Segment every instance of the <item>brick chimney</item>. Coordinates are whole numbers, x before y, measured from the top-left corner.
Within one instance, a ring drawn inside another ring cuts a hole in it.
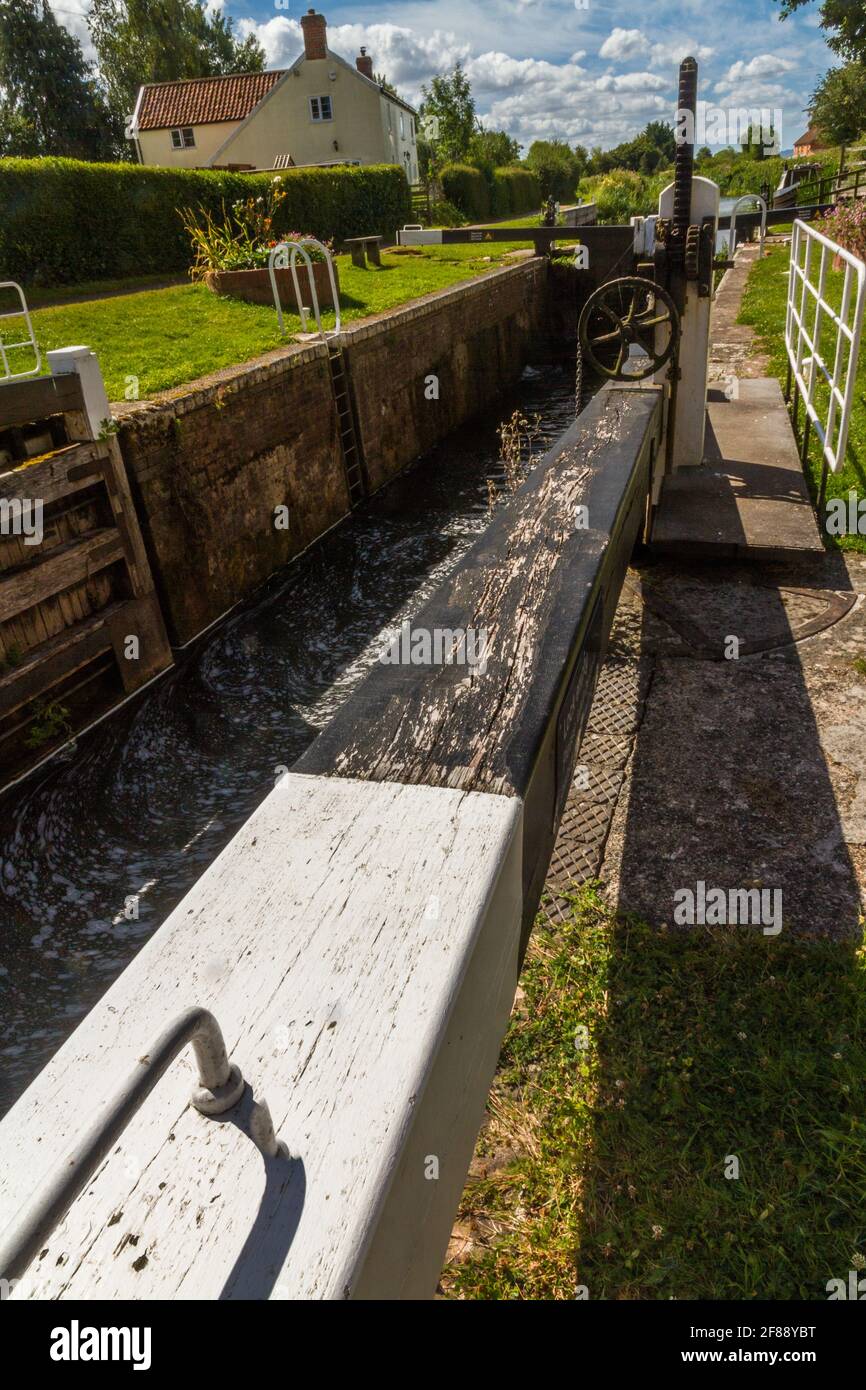
[[[359,56],[356,57],[356,66],[357,70],[367,77],[373,79],[373,59],[368,55],[365,47],[361,47]]]
[[[326,32],[327,27],[325,17],[311,8],[302,16],[300,22],[303,30],[305,57],[309,60],[326,59],[328,55]]]

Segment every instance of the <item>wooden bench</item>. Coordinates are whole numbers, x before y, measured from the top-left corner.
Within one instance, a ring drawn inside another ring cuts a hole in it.
[[[362,236],[345,239],[345,245],[351,247],[352,264],[362,269],[366,268],[368,255],[371,262],[377,266],[381,266],[380,243],[384,239],[380,236]]]

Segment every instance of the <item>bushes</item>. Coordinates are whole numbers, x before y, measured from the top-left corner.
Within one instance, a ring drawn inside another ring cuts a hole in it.
[[[491,170],[487,178],[489,195],[489,215],[493,218],[507,218],[511,212],[511,193],[510,182],[505,169],[496,168]]]
[[[430,205],[429,226],[434,227],[459,227],[466,224],[468,219],[462,211],[446,200],[442,199],[432,199]]]
[[[817,229],[860,259],[866,259],[866,198],[840,203],[835,210],[818,222]]]
[[[46,285],[186,270],[193,256],[178,213],[179,208],[201,206],[217,217],[235,201],[266,192],[274,175],[156,168],[124,164],[102,164],[53,159],[0,159],[0,277]],[[378,234],[389,239],[411,216],[410,194],[403,170],[392,165],[280,171],[285,192],[274,234],[297,231],[338,242],[351,235]]]
[[[506,185],[508,192],[508,205],[503,215],[516,215],[526,212],[538,210],[541,204],[542,196],[539,182],[532,170],[519,166],[494,170],[494,177],[500,177]]]
[[[672,170],[667,170],[649,176],[623,169],[604,175],[582,179],[579,190],[583,200],[597,203],[599,223],[625,225],[632,216],[657,213],[659,192],[672,181]]]
[[[454,164],[443,167],[440,178],[445,199],[456,206],[472,221],[482,221],[488,218],[507,218],[512,215],[537,209],[541,201],[539,183],[531,171],[519,166],[493,169],[487,177],[482,171],[471,166]]]
[[[440,178],[444,199],[459,208],[473,221],[482,221],[490,216],[490,198],[487,181],[481,171],[469,165],[451,164],[443,167]]]

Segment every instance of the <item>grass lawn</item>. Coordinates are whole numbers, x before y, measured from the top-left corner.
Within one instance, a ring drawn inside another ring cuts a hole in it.
[[[774,245],[763,261],[754,263],[750,272],[739,319],[756,330],[762,350],[769,356],[771,371],[779,378],[784,390],[787,368],[784,332],[789,246]],[[866,338],[860,352],[845,464],[838,472],[828,476],[827,496],[847,498],[852,488],[860,498],[866,497]],[[813,501],[817,498],[821,472],[820,443],[813,429],[811,437],[807,473]],[[825,537],[829,546],[866,552],[866,536]],[[840,304],[843,272],[828,270],[827,284],[828,296],[836,308]],[[826,404],[826,394],[818,393],[819,407],[823,412]],[[831,340],[826,332],[822,336],[822,344],[827,348]],[[803,410],[800,406],[799,419],[802,427]],[[823,532],[824,517],[818,521]]]
[[[130,293],[165,285],[173,280],[184,280],[184,275],[167,273],[134,277],[84,282],[69,286],[39,287],[29,287],[26,291],[28,306],[34,308],[61,304],[72,300],[94,298],[121,292]]]
[[[538,213],[524,213],[523,215],[504,221],[499,221],[481,225],[485,226],[505,228],[514,227],[537,227],[541,225],[541,215]]]
[[[589,889],[576,900],[572,922],[558,932],[536,925],[520,984],[522,993],[505,1044],[457,1229],[477,1242],[465,1260],[447,1265],[441,1287],[453,1299],[573,1299],[580,1284],[592,1299],[827,1299],[826,1282],[866,1265],[866,952],[831,943],[783,941],[739,928],[720,932],[663,933],[616,921]]]
[[[289,341],[301,329],[298,316],[286,314],[286,338],[280,338],[274,308],[212,295],[204,286],[186,285],[34,310],[31,319],[42,350],[84,343],[98,353],[110,400],[142,398],[184,384],[214,370],[251,359]],[[411,253],[383,253],[381,268],[357,269],[349,256],[337,257],[343,322],[380,313],[431,292],[495,270],[512,245],[499,243],[485,247],[475,244],[413,249]],[[7,341],[21,336],[21,319],[5,320]],[[23,370],[30,365],[23,352],[12,355],[13,369]],[[322,316],[325,327],[334,325],[333,311]],[[70,287],[69,294],[79,293],[79,287]]]

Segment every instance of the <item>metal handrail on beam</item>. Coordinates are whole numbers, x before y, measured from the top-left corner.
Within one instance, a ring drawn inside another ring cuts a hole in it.
[[[737,215],[741,205],[756,202],[759,206],[761,215],[759,239],[759,257],[763,259],[767,220],[767,204],[764,198],[757,194],[749,193],[739,197],[730,212],[730,241],[728,255],[733,260],[736,250],[736,231]]]
[[[190,1103],[208,1117],[222,1114],[238,1102],[246,1085],[238,1067],[229,1060],[220,1028],[212,1012],[196,1005],[182,1012],[162,1033],[151,1050],[141,1058],[121,1089],[22,1211],[0,1240],[0,1280],[17,1280],[41,1248],[168,1067],[186,1045],[192,1043],[198,1070],[199,1085],[193,1090]]]

